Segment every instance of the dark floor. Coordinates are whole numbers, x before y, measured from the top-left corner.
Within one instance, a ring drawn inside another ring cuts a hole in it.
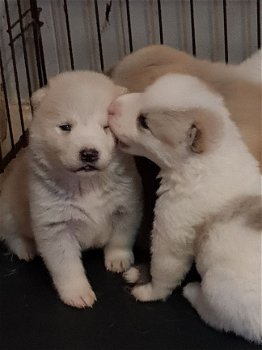
[[[159,302],[143,304],[135,301],[129,294],[125,283],[120,276],[106,272],[103,263],[103,256],[101,252],[85,252],[83,259],[87,273],[98,299],[93,309],[78,310],[66,306],[59,300],[53,287],[48,273],[40,258],[28,263],[19,261],[9,255],[3,245],[0,245],[0,346],[2,350],[49,350],[53,349],[62,350],[118,350],[157,349],[162,350],[199,349],[203,350],[230,349],[242,350],[259,348],[231,334],[219,333],[205,325],[178,291],[174,292],[167,302]],[[189,279],[197,278],[195,274],[191,272]]]

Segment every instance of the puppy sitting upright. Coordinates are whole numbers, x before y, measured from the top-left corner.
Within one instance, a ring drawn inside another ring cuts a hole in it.
[[[92,247],[105,247],[105,264],[108,270],[119,272],[126,270],[133,261],[132,249],[141,214],[141,184],[132,157],[123,154],[116,149],[115,140],[108,126],[107,109],[111,102],[124,92],[123,88],[115,85],[104,75],[93,72],[68,72],[59,75],[51,80],[48,86],[34,93],[33,100],[36,110],[30,130],[30,138],[29,147],[15,164],[3,187],[0,199],[0,232],[12,252],[22,259],[29,260],[36,253],[35,242],[38,251],[42,256],[52,276],[54,284],[61,298],[66,304],[78,307],[92,306],[96,298],[88,281],[81,260],[81,250]]]
[[[128,94],[117,99],[110,107],[110,126],[120,141],[120,145],[125,152],[147,157],[159,165],[161,181],[155,211],[155,219],[152,234],[152,242],[151,283],[135,287],[131,292],[139,301],[148,301],[164,299],[180,284],[195,258],[203,282],[186,285],[184,294],[205,321],[215,328],[227,331],[232,331],[250,340],[262,343],[261,318],[261,180],[257,162],[249,153],[229,115],[221,97],[210,90],[196,78],[185,75],[175,74],[162,77],[143,93]],[[131,268],[126,277],[134,282],[140,276]]]

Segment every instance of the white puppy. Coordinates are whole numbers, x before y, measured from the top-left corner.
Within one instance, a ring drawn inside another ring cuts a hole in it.
[[[257,161],[251,156],[241,138],[237,129],[229,117],[229,113],[223,103],[223,99],[194,77],[180,74],[170,74],[159,79],[143,93],[128,94],[120,97],[109,108],[111,128],[118,138],[123,149],[128,153],[147,157],[159,165],[161,182],[155,209],[155,218],[152,234],[152,254],[151,271],[152,281],[147,284],[134,287],[132,293],[139,301],[149,301],[167,298],[181,282],[188,271],[195,257],[197,268],[202,278],[202,283],[188,284],[184,290],[184,294],[205,321],[217,329],[234,332],[250,340],[262,343],[261,318],[261,181]],[[140,277],[133,267],[127,275],[128,280],[134,282]]]
[[[119,152],[115,146],[115,140],[108,126],[107,109],[111,102],[124,92],[122,88],[113,84],[108,78],[101,74],[93,72],[68,72],[59,75],[51,80],[48,86],[36,92],[33,97],[36,110],[30,130],[30,138],[29,147],[21,157],[15,162],[14,167],[4,184],[0,199],[0,231],[11,251],[21,259],[28,260],[34,256],[36,248],[43,258],[52,276],[54,284],[61,298],[66,304],[78,307],[92,306],[96,298],[88,281],[81,260],[81,250],[93,247],[105,247],[105,266],[110,271],[121,272],[127,269],[133,262],[132,248],[140,221],[141,211],[141,186],[139,177],[132,157]]]

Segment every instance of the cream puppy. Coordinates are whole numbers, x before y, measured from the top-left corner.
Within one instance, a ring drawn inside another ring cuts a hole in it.
[[[171,74],[160,78],[143,93],[128,94],[120,97],[109,107],[110,119],[110,127],[117,137],[123,150],[128,153],[147,157],[159,165],[161,182],[157,195],[152,236],[151,282],[133,288],[132,293],[137,300],[144,301],[166,299],[181,282],[195,258],[203,282],[186,285],[184,295],[208,324],[220,330],[231,331],[248,339],[262,343],[261,316],[261,179],[257,162],[249,152],[244,144],[236,127],[229,117],[229,113],[224,105],[222,97],[212,91],[203,83],[195,77],[177,74]],[[134,282],[139,278],[139,273],[133,268],[125,275],[128,280]]]
[[[261,143],[261,111],[262,65],[261,50],[252,55],[249,59],[237,65],[198,59],[186,53],[165,45],[153,45],[142,48],[127,56],[115,67],[111,73],[113,79],[116,84],[127,87],[130,92],[141,92],[158,78],[169,73],[177,73],[188,74],[197,77],[203,81],[212,89],[222,95],[225,104],[230,113],[230,117],[237,125],[244,140],[250,151],[260,163],[260,166],[262,162],[261,155],[262,150]]]
[[[106,269],[115,272],[123,272],[134,262],[132,248],[140,221],[141,211],[141,184],[132,156],[122,154],[115,146],[115,140],[108,126],[107,109],[111,102],[124,92],[123,88],[115,85],[107,77],[97,72],[65,72],[52,79],[47,87],[36,92],[33,97],[33,102],[36,107],[35,115],[31,126],[29,147],[15,163],[6,180],[0,198],[0,231],[11,251],[21,259],[30,260],[38,250],[44,259],[60,297],[65,303],[79,308],[93,305],[96,298],[88,281],[81,260],[81,250],[96,247],[104,247]]]

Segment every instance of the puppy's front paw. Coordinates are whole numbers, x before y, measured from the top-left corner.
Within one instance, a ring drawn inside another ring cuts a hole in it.
[[[134,262],[134,256],[132,251],[131,250],[117,249],[109,249],[105,251],[105,265],[107,269],[108,270],[114,272],[120,273],[126,271]]]
[[[168,291],[161,289],[153,288],[153,287],[152,283],[147,283],[147,284],[134,287],[131,292],[131,293],[135,298],[137,300],[142,302],[146,302],[160,300],[164,300],[168,297],[170,293]]]
[[[65,285],[57,287],[61,300],[66,304],[73,307],[80,308],[92,307],[96,300],[96,296],[87,280],[81,280],[83,281],[75,280],[73,281],[68,281]]]
[[[139,265],[133,266],[128,269],[123,275],[124,279],[130,284],[140,284],[144,285],[149,283],[150,281],[151,283],[151,276],[149,268],[150,266],[147,264],[141,264]]]

